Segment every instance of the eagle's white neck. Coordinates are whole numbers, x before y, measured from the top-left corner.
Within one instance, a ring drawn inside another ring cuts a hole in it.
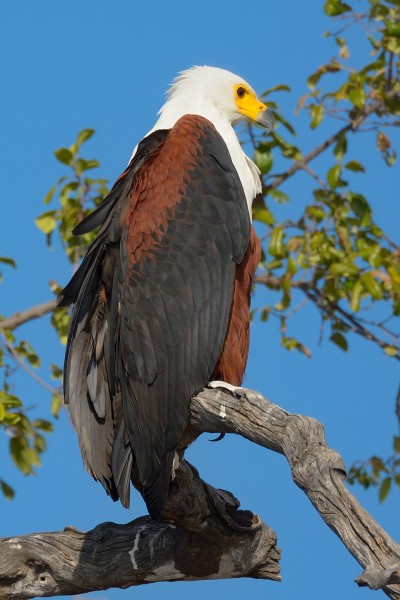
[[[214,125],[226,144],[230,153],[232,161],[237,171],[242,184],[251,216],[251,209],[252,203],[255,197],[261,190],[260,173],[256,165],[246,156],[241,147],[235,132],[227,116],[222,113],[215,104],[209,101],[207,103],[201,96],[188,98],[186,94],[181,95],[177,94],[167,100],[159,112],[159,118],[154,126],[146,135],[160,129],[171,129],[181,117],[187,114],[195,114],[203,117],[207,119]],[[136,147],[132,155],[136,154]]]

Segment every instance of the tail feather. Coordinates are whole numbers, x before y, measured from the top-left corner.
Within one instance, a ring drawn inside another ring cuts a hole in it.
[[[119,426],[112,450],[111,463],[112,474],[116,489],[121,502],[125,508],[129,508],[130,504],[130,485],[133,463],[133,453],[127,435],[124,421],[122,420]]]
[[[151,484],[146,486],[143,491],[143,497],[150,515],[155,520],[160,520],[161,516],[163,510],[168,496],[174,458],[175,454],[175,449],[174,451],[169,452],[160,466],[160,470],[156,479]]]

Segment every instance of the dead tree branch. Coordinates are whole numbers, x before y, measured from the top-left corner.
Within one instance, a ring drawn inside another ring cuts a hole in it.
[[[201,480],[196,470],[183,460],[183,450],[178,450],[179,465],[172,483],[166,508],[159,523],[145,516],[126,525],[103,523],[87,534],[68,528],[61,532],[35,534],[0,540],[0,598],[18,600],[62,594],[74,594],[114,587],[127,587],[149,582],[244,577],[279,580],[279,551],[276,547],[276,535],[257,516],[248,511],[239,510],[239,503],[230,493],[215,489]],[[382,589],[392,599],[400,600],[400,548],[360,505],[344,485],[345,469],[340,456],[326,445],[323,426],[312,418],[291,414],[268,401],[258,393],[247,390],[204,389],[192,402],[192,419],[182,442],[183,447],[203,432],[239,434],[258,445],[285,455],[291,467],[294,481],[307,495],[325,522],[339,537],[365,570],[357,579],[358,585],[367,585],[372,589]]]
[[[247,390],[234,394],[206,389],[192,400],[192,425],[202,431],[228,433],[236,433],[259,445],[284,455],[288,460],[295,483],[304,491],[326,524],[336,533],[365,571],[357,580],[358,585],[369,585],[373,589],[381,588],[392,599],[400,600],[400,585],[389,585],[398,583],[400,572],[400,547],[374,520],[360,505],[344,484],[346,473],[342,460],[338,453],[327,447],[323,427],[317,420],[308,417],[289,413],[269,401],[258,393]]]
[[[30,598],[83,593],[116,587],[123,588],[152,582],[248,577],[279,580],[279,563],[280,553],[276,546],[276,534],[251,512],[239,510],[239,503],[230,493],[215,489],[202,481],[194,468],[182,460],[171,485],[169,499],[163,515],[163,522],[156,522],[147,517],[142,517],[125,525],[103,523],[90,532],[84,533],[70,527],[60,532],[34,534],[0,540],[0,598],[10,600],[26,600]]]
[[[23,324],[27,322],[43,316],[49,313],[54,311],[56,308],[56,299],[34,306],[26,310],[17,312],[10,316],[0,321],[0,331],[5,329],[9,330],[13,330]]]

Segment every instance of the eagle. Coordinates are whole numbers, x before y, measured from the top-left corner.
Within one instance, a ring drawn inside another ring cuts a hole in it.
[[[260,171],[242,149],[233,127],[246,118],[271,132],[274,121],[272,113],[243,78],[217,67],[195,66],[179,74],[170,87],[156,123],[135,149],[128,165],[100,206],[80,222],[73,232],[78,236],[99,228],[97,236],[88,248],[82,263],[58,298],[58,306],[73,305],[64,369],[64,396],[78,437],[84,463],[90,474],[101,483],[112,498],[129,508],[131,480],[139,490],[153,519],[160,519],[168,494],[177,444],[189,422],[191,398],[211,382],[222,381],[237,387],[241,384],[248,356],[250,294],[253,276],[260,259],[260,244],[251,222],[251,204],[261,190]]]

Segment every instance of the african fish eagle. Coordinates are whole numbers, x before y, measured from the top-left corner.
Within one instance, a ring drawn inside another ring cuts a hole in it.
[[[74,229],[76,236],[100,228],[81,265],[59,297],[59,306],[74,305],[65,361],[64,383],[65,401],[78,434],[83,460],[88,470],[114,500],[120,499],[125,508],[130,504],[130,480],[135,482],[153,519],[160,518],[168,493],[176,445],[189,422],[191,398],[211,381],[221,380],[236,386],[241,384],[248,356],[250,290],[253,276],[260,257],[260,245],[251,223],[251,204],[261,189],[259,170],[243,151],[232,126],[247,118],[270,131],[273,126],[273,116],[246,81],[228,71],[202,65],[182,72],[173,83],[154,127],[137,146],[127,167],[101,205]]]

